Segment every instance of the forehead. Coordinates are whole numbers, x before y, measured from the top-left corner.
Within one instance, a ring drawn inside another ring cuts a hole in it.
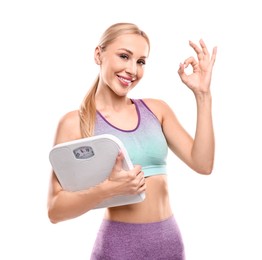
[[[130,51],[135,55],[141,57],[148,57],[149,53],[149,46],[146,40],[143,36],[135,34],[125,34],[120,36],[119,36],[107,47],[108,51],[110,49],[115,51],[117,50],[126,49]]]

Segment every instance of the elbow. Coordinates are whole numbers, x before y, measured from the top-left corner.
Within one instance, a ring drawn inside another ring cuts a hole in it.
[[[190,164],[192,169],[196,172],[203,175],[211,175],[212,171],[213,173],[214,161],[214,154],[198,154],[195,153],[191,155],[191,162]]]
[[[48,207],[47,213],[49,221],[53,224],[56,224],[64,220],[63,215],[62,217],[61,212],[59,215],[59,211],[56,208],[51,206],[52,207]]]
[[[53,210],[48,210],[48,217],[49,221],[53,224],[57,224],[59,221],[59,220],[56,216],[52,211]]]
[[[49,220],[51,224],[56,224],[60,222],[56,220],[49,217]]]
[[[195,168],[194,170],[198,173],[204,175],[211,175],[211,174],[213,171],[213,163],[211,163],[209,164],[202,165],[200,166]]]
[[[212,169],[205,168],[207,169],[203,169],[196,171],[200,174],[205,175],[211,175],[213,169],[211,168]]]
[[[56,224],[64,220],[65,220],[65,215],[63,210],[61,209],[63,208],[62,206],[57,199],[56,197],[55,199],[51,200],[48,201],[47,206],[47,216],[49,220],[52,224]]]

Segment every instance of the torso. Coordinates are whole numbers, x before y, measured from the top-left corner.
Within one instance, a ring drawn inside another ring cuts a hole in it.
[[[146,196],[144,201],[136,204],[121,206],[120,207],[108,208],[105,213],[105,218],[110,220],[117,221],[132,223],[144,223],[160,221],[166,219],[172,215],[172,211],[170,205],[168,192],[167,177],[166,175],[157,175],[146,178]]]
[[[167,178],[166,174],[161,174],[160,171],[157,175],[151,176],[146,178],[146,197],[144,201],[140,203],[111,208],[108,208],[105,213],[105,218],[110,220],[117,221],[136,223],[143,223],[159,221],[165,219],[166,219],[172,215],[171,207],[170,207],[168,191]],[[137,112],[134,104],[130,107],[128,116],[119,121],[112,121],[110,116],[102,112],[104,111],[99,111],[103,118],[104,119],[99,123],[100,127],[96,134],[101,134],[106,127],[106,131],[113,131],[113,134],[119,135],[125,139],[131,135],[135,133],[135,129],[139,126],[138,110]],[[112,124],[112,129],[108,128],[104,123],[103,120],[107,121],[106,123]],[[119,114],[118,116],[112,116],[112,118],[119,118]],[[127,131],[126,136],[124,131]],[[125,143],[128,144],[128,141]],[[147,130],[151,128],[149,127]],[[152,127],[151,130],[152,133]]]
[[[169,199],[167,179],[167,175],[163,175],[162,176],[160,172],[159,175],[151,176],[146,178],[146,196],[144,201],[136,204],[122,206],[111,208],[106,209],[105,214],[105,218],[114,221],[118,221],[132,223],[143,223],[160,221],[166,219],[172,215],[172,211],[170,205]],[[134,104],[129,107],[128,112],[120,113],[120,117],[112,114],[106,118],[111,124],[117,126],[118,128],[128,130],[133,129],[137,126],[138,122],[137,112]],[[67,122],[70,122],[67,128],[73,130],[66,135],[68,140],[80,139],[81,137],[80,129],[76,129],[74,125],[79,125],[79,120],[78,111],[73,111],[67,115]],[[154,108],[154,113],[157,117],[159,121],[161,121],[160,114],[158,116]],[[117,118],[117,121],[111,121],[111,118]],[[102,112],[103,116],[107,115]],[[126,119],[128,114],[128,121]],[[147,106],[149,104],[146,102]],[[151,109],[151,102],[150,107]]]

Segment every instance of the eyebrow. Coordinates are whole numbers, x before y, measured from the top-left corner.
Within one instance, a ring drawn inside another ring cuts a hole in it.
[[[131,50],[124,48],[120,48],[117,50],[123,50],[127,52],[131,55],[133,55],[133,52]],[[148,57],[144,56],[139,57],[142,58],[146,59]]]

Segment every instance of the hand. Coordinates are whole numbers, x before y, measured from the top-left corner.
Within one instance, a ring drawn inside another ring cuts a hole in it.
[[[113,185],[114,193],[117,193],[114,195],[119,195],[138,194],[144,192],[146,187],[145,182],[144,174],[141,170],[141,166],[136,166],[131,170],[126,172],[123,168],[123,158],[124,158],[122,153],[121,153],[116,157],[116,162],[108,179]]]
[[[189,40],[189,45],[194,49],[197,55],[198,61],[196,61],[194,57],[190,57],[185,60],[183,64],[181,63],[179,67],[178,73],[183,83],[187,85],[195,94],[200,93],[207,93],[210,91],[210,87],[212,72],[213,67],[216,59],[217,47],[214,47],[211,58],[209,53],[203,40],[201,38],[200,43],[201,48],[194,43]],[[191,74],[187,75],[184,70],[191,64],[193,71]]]

